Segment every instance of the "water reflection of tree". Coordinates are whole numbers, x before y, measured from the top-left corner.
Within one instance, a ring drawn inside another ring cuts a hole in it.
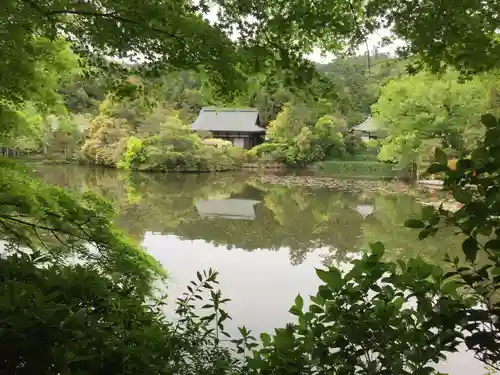
[[[421,207],[415,203],[411,197],[400,195],[398,196],[381,196],[375,197],[374,203],[376,207],[376,211],[365,220],[362,227],[363,235],[363,244],[365,248],[371,242],[379,241],[385,244],[386,250],[386,256],[392,260],[419,256],[428,261],[437,263],[442,262],[444,254],[447,253],[451,256],[459,256],[461,252],[461,239],[455,235],[455,231],[451,228],[447,228],[441,231],[434,237],[430,237],[422,241],[418,241],[418,231],[406,228],[403,225],[405,220],[412,217],[418,217],[420,214]]]
[[[103,195],[115,203],[118,213],[117,224],[136,240],[141,241],[146,231],[175,235],[188,240],[200,239],[216,245],[253,251],[259,249],[275,250],[289,248],[291,264],[301,264],[309,252],[321,248],[326,263],[346,260],[371,241],[382,241],[387,245],[389,257],[394,259],[419,253],[426,259],[441,259],[444,251],[457,249],[454,237],[443,232],[442,238],[421,242],[415,241],[417,233],[401,226],[405,219],[418,212],[419,208],[410,197],[390,197],[378,196],[372,193],[356,194],[329,190],[282,186],[249,184],[245,175],[231,174],[189,174],[179,175],[123,173],[114,170],[68,166],[60,167],[36,168],[48,181],[80,191],[91,190]],[[202,218],[195,208],[195,203],[200,200],[225,198],[258,200],[262,202],[255,206],[256,220],[234,220],[222,218]],[[360,205],[373,206],[374,212],[365,217],[357,211]]]

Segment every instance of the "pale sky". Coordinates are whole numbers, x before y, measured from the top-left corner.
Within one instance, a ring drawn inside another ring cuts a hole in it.
[[[390,46],[380,47],[382,38],[386,37],[391,36],[390,31],[386,29],[382,29],[367,37],[367,43],[371,54],[376,46],[380,53],[388,53],[394,55],[396,48],[404,44],[400,40]],[[318,48],[316,51],[308,55],[307,54],[307,58],[315,62],[322,63],[327,63],[331,61],[335,58],[334,54],[328,52],[324,57]],[[213,22],[217,20],[217,7],[213,5],[210,12],[204,16],[209,22]],[[365,43],[358,48],[357,53],[358,55],[362,55],[366,53],[367,47]]]
[[[388,46],[380,47],[381,42],[383,37],[387,37],[391,35],[389,30],[384,29],[379,31],[375,34],[368,36],[367,41],[370,52],[371,54],[376,47],[379,53],[386,53],[394,55],[396,48],[403,45],[403,41],[398,41]],[[316,51],[306,57],[314,62],[323,63],[327,63],[331,61],[335,58],[334,54],[329,53],[325,56],[322,56],[319,50]],[[363,44],[358,47],[357,54],[361,55],[365,54],[367,49],[366,44]]]

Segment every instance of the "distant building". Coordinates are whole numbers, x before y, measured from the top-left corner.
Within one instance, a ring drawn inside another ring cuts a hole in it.
[[[253,108],[245,109],[217,108],[202,108],[196,121],[192,124],[191,129],[198,132],[206,131],[211,133],[214,138],[224,139],[229,141],[235,146],[249,149],[261,143],[266,130],[260,126],[259,111]]]
[[[364,140],[376,139],[381,138],[382,134],[382,130],[380,124],[376,120],[369,116],[365,121],[358,125],[352,128],[352,131],[357,132],[361,134],[361,138]]]

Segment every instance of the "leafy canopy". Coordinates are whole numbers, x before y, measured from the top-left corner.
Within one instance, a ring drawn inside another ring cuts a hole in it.
[[[412,76],[408,76],[391,81],[383,88],[378,102],[372,106],[372,110],[380,124],[387,132],[387,138],[383,139],[379,157],[383,160],[396,161],[404,165],[413,162],[425,165],[427,159],[427,166],[432,158],[433,147],[437,146],[448,149],[458,155],[469,152],[476,146],[484,134],[484,128],[480,123],[480,115],[491,108],[491,102],[488,94],[491,87],[492,75],[481,75],[467,81],[460,81],[458,71],[449,71],[440,77],[427,73],[422,73]]]

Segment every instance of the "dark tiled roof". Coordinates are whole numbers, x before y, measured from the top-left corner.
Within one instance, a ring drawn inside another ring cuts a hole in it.
[[[259,113],[257,109],[248,108],[250,109],[202,108],[197,119],[191,126],[192,130],[221,131],[248,132],[265,132],[265,130],[257,125]]]

